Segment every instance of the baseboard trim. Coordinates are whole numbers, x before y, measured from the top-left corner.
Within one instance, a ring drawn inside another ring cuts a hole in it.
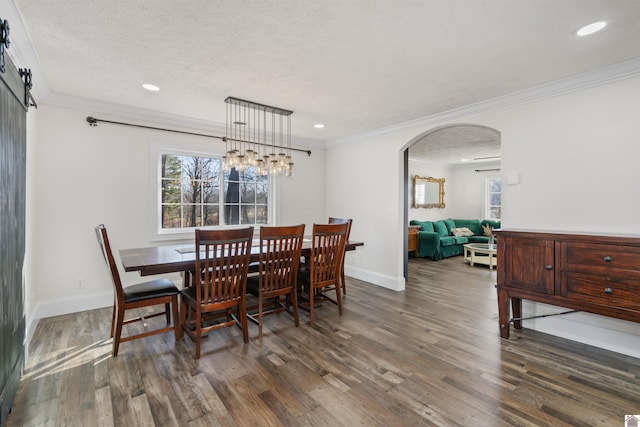
[[[577,312],[569,315],[534,319],[523,322],[523,328],[527,328],[552,335],[633,357],[640,358],[640,330],[637,323],[625,321],[584,312]],[[563,311],[555,307],[540,303],[537,304],[529,301],[523,301],[523,317],[527,317]]]
[[[40,320],[46,318],[61,315],[84,311],[112,306],[113,302],[113,291],[109,291],[63,298],[42,301],[38,302],[27,318],[25,354],[25,361],[28,356],[28,349],[35,330]]]
[[[345,275],[351,277],[374,284],[378,286],[397,291],[405,291],[405,279],[402,277],[395,277],[379,274],[352,266],[345,265]]]
[[[48,300],[38,302],[34,310],[35,317],[39,319],[100,308],[112,306],[113,302],[113,291],[109,291],[70,297]]]

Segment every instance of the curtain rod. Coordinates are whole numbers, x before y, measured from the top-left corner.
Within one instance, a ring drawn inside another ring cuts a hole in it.
[[[224,141],[233,141],[264,146],[271,147],[274,145],[270,144],[234,139],[220,136],[197,133],[177,130],[155,127],[136,124],[113,121],[95,118],[87,115],[86,120],[91,127],[96,127],[98,122],[122,125],[135,127],[176,133],[220,139]],[[303,152],[310,156],[311,156],[311,150],[300,149],[296,148],[285,148],[288,150]]]
[[[492,171],[501,171],[501,169],[500,168],[497,168],[493,169],[475,169],[475,172],[479,172]]]

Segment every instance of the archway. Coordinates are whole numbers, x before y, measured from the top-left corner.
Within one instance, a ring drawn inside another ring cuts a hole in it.
[[[409,141],[404,149],[403,177],[404,181],[404,229],[408,231],[409,219],[428,220],[440,215],[442,219],[455,216],[456,207],[465,216],[482,216],[483,198],[479,198],[468,206],[461,207],[460,197],[454,200],[452,190],[461,188],[461,183],[456,184],[453,180],[454,175],[463,176],[461,172],[472,171],[477,175],[476,185],[488,173],[496,174],[500,171],[501,151],[501,135],[498,130],[480,125],[460,123],[442,126],[428,130]],[[436,175],[446,175],[445,194],[445,206],[449,200],[448,209],[435,209],[430,213],[411,208],[412,192],[412,180],[414,175],[441,177]],[[408,236],[405,230],[404,247],[404,278],[408,281]],[[426,166],[422,169],[414,165],[425,162]],[[484,186],[477,190],[478,194],[484,194]],[[410,218],[412,213],[422,217]]]

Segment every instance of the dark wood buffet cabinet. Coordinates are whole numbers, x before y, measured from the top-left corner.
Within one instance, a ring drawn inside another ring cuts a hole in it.
[[[522,303],[524,299],[636,322],[640,322],[640,237],[571,234],[506,230],[499,230],[498,234],[498,252],[497,285],[500,333],[502,338],[509,338],[509,323],[513,323],[516,329],[521,329]],[[512,320],[508,317],[511,302]]]

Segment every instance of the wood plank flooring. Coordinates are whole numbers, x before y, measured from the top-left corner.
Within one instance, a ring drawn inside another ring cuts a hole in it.
[[[304,426],[608,426],[624,425],[624,415],[640,413],[640,360],[525,329],[506,340],[499,339],[494,272],[483,266],[469,267],[460,256],[436,262],[425,259],[410,259],[410,280],[405,292],[392,292],[348,277],[343,316],[339,317],[335,305],[325,304],[317,310],[314,328],[308,325],[308,314],[301,310],[301,326],[297,329],[286,312],[266,317],[263,338],[258,338],[257,326],[249,322],[250,343],[245,345],[238,327],[212,332],[203,342],[201,360],[192,358],[194,346],[186,337],[177,344],[169,333],[121,344],[119,357],[111,358],[110,309],[101,309],[41,320],[34,335],[24,376],[6,426],[275,426],[279,425]]]

